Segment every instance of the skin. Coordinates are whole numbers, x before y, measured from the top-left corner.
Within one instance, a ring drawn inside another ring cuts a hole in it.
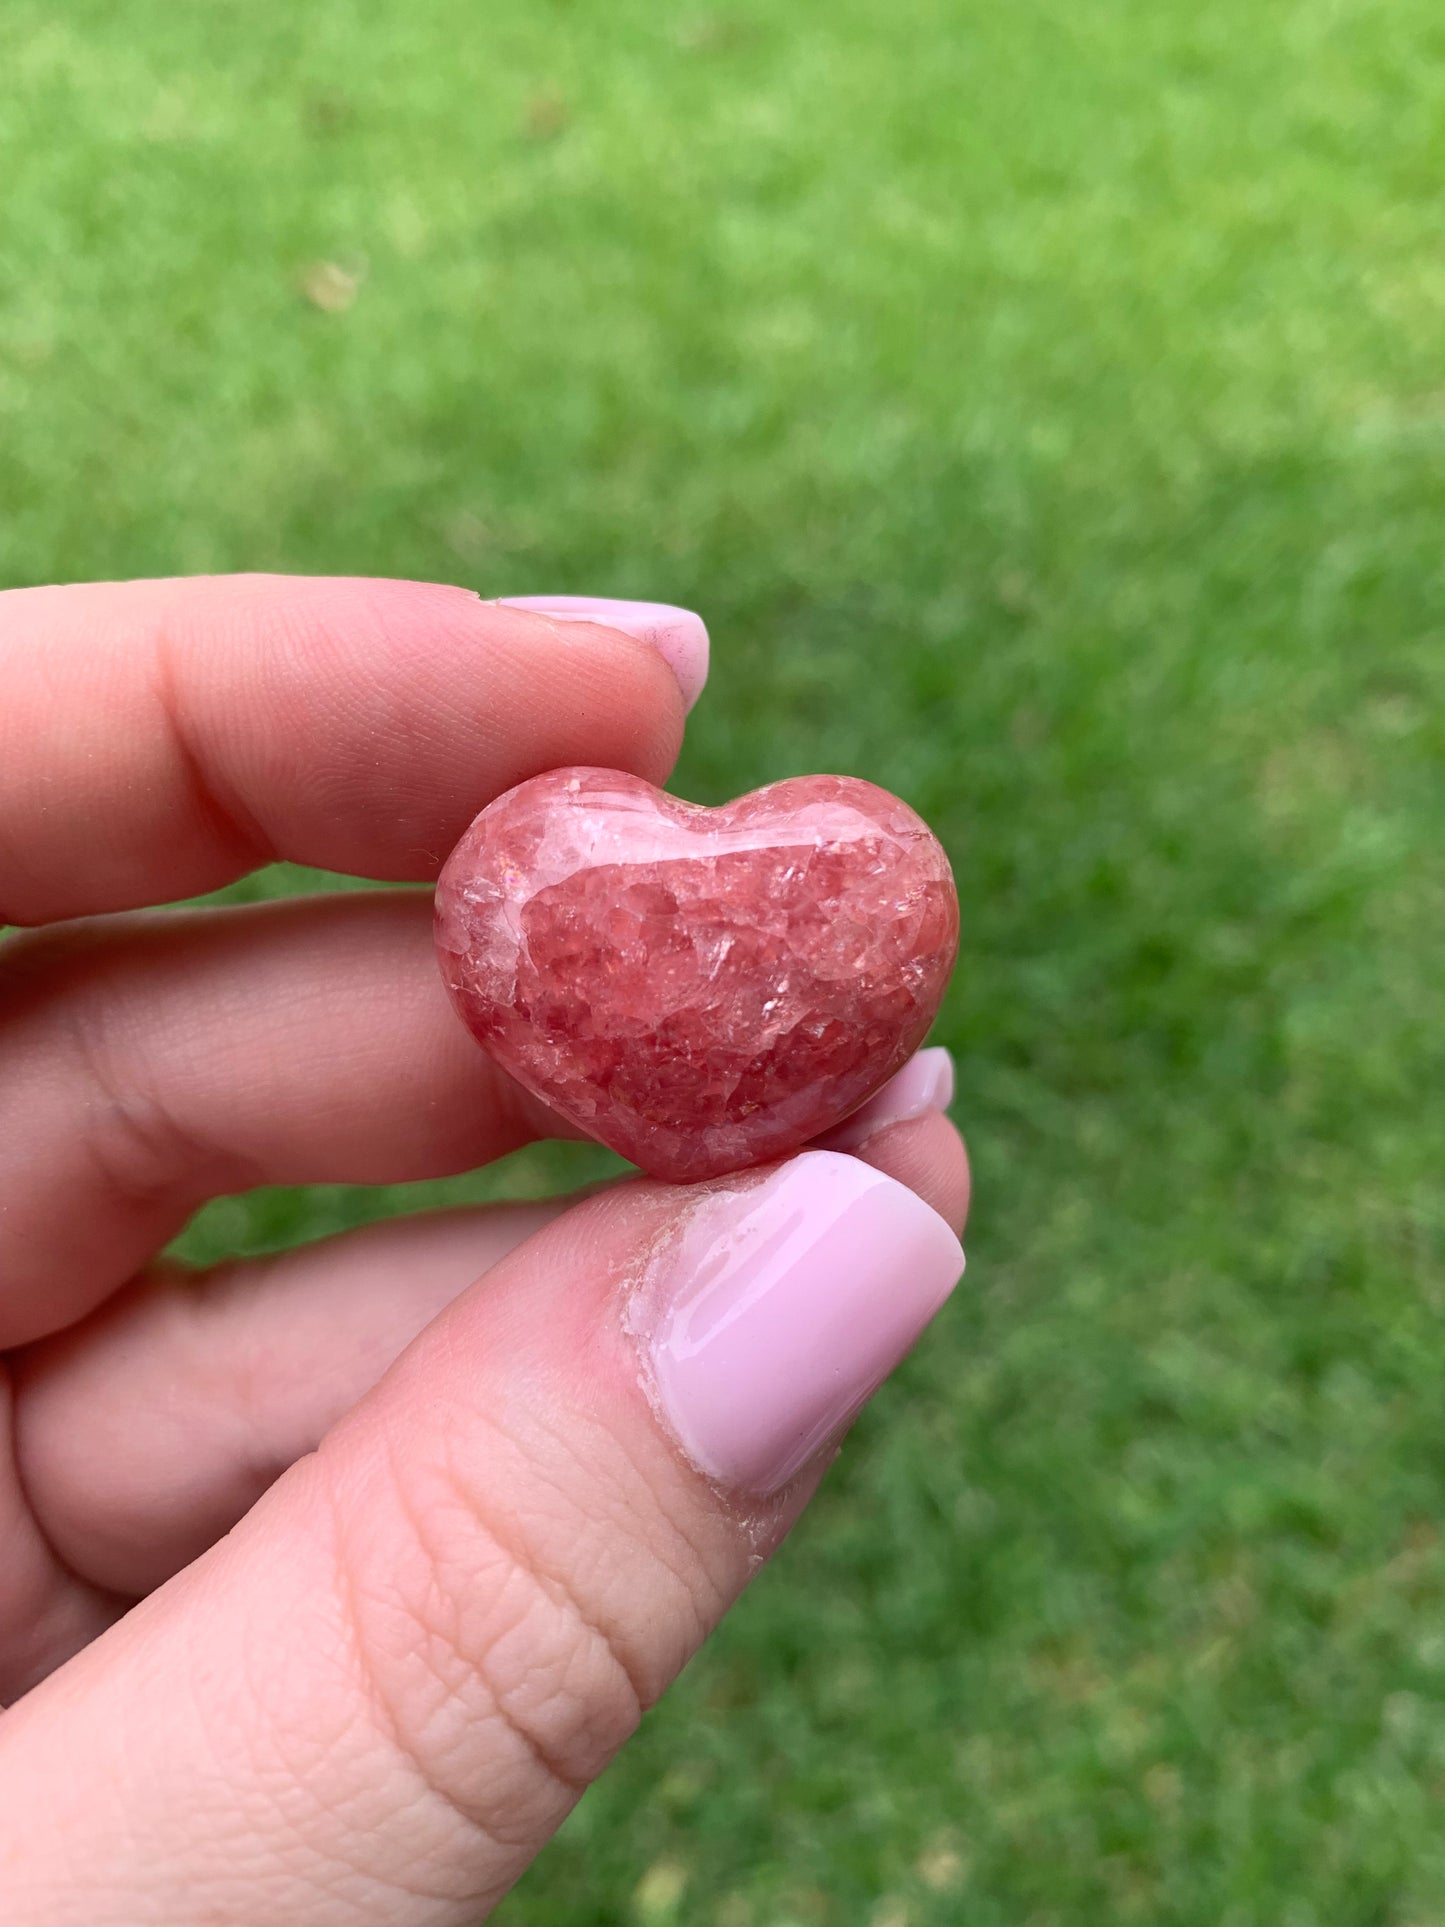
[[[279,1257],[182,1278],[155,1255],[206,1197],[262,1183],[399,1181],[467,1169],[561,1127],[471,1045],[450,1011],[432,959],[429,897],[413,890],[185,912],[149,910],[280,857],[388,880],[428,881],[477,809],[522,778],[580,759],[663,781],[679,746],[684,704],[665,661],[644,639],[412,583],[237,578],[0,593],[0,922],[30,926],[0,946],[0,1695],[0,1876],[8,1927],[260,1921],[469,1927],[504,1893],[795,1521],[821,1474],[816,1464],[766,1503],[718,1491],[690,1467],[651,1410],[615,1309],[624,1284],[684,1209],[685,1193],[639,1179],[582,1199],[392,1221]],[[961,1230],[969,1191],[963,1145],[942,1115],[882,1128],[852,1153],[906,1183]]]

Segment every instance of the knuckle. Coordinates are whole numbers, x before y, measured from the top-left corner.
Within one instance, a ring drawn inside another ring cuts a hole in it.
[[[346,1496],[337,1495],[338,1553],[346,1617],[364,1690],[382,1733],[416,1778],[469,1825],[503,1846],[518,1846],[554,1825],[632,1733],[653,1693],[606,1597],[612,1585],[603,1553],[551,1488],[532,1484],[520,1506],[513,1486],[509,1512],[494,1504],[445,1457],[423,1466],[388,1461],[377,1509],[359,1523]]]
[[[256,1174],[244,1160],[203,1136],[166,1097],[166,1076],[153,1059],[151,1030],[138,1020],[131,988],[149,962],[149,927],[143,918],[88,920],[24,933],[0,943],[0,1045],[20,1076],[17,1096],[24,1097],[24,1066],[39,1062],[51,1086],[64,1077],[75,1094],[74,1114],[80,1121],[79,1148],[104,1193],[140,1207],[254,1182]]]
[[[257,1174],[222,1145],[210,1141],[177,1111],[156,1082],[147,1081],[143,1065],[138,1065],[123,1079],[110,1065],[110,1043],[103,1013],[80,1007],[73,1028],[86,1089],[84,1146],[103,1191],[136,1206],[162,1205],[180,1198],[185,1203],[214,1191],[244,1187],[257,1180]]]
[[[68,1658],[116,1616],[115,1602],[96,1592],[64,1563],[52,1544],[26,1479],[12,1367],[0,1358],[0,1541],[6,1548],[6,1560],[0,1564],[0,1711]]]
[[[87,1109],[86,1143],[90,1159],[105,1192],[137,1204],[162,1203],[175,1193],[182,1172],[189,1185],[200,1180],[199,1167],[211,1161],[156,1093],[105,1086],[98,1079],[94,1085],[95,1100]]]

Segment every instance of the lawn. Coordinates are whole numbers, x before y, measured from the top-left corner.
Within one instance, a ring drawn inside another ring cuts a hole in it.
[[[708,803],[789,772],[850,770],[898,789],[935,824],[955,858],[964,909],[963,959],[938,1033],[956,1052],[977,1197],[960,1299],[862,1423],[806,1526],[500,1913],[508,1927],[1100,1927],[1432,1927],[1445,1917],[1445,1257],[1441,932],[1445,927],[1445,13],[1435,0],[890,0],[748,0],[676,11],[636,0],[308,0],[6,0],[0,18],[0,581],[256,568],[436,576],[484,590],[648,595],[697,606],[713,627],[715,670],[674,786]],[[421,1201],[552,1186],[598,1163],[549,1150],[447,1185],[219,1201],[189,1234],[194,1256],[306,1235]]]

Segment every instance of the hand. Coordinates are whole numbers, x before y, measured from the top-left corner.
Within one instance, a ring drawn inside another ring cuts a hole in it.
[[[431,1214],[195,1278],[155,1258],[204,1198],[260,1184],[397,1181],[468,1169],[560,1126],[477,1051],[451,1013],[432,958],[428,894],[361,892],[220,909],[136,910],[213,888],[277,857],[387,880],[429,880],[473,814],[500,790],[546,768],[585,760],[664,780],[681,738],[684,680],[698,681],[701,626],[490,605],[461,590],[402,583],[246,578],[15,591],[0,596],[0,923],[36,926],[0,946],[0,1701],[0,1884],[7,1927],[297,1922],[469,1927],[510,1885],[796,1519],[843,1427],[953,1287],[968,1181],[961,1143],[939,1110],[939,1057],[916,1060],[834,1149],[696,1191],[629,1181],[577,1202]]]

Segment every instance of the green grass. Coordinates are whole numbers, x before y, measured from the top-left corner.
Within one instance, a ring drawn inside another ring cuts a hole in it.
[[[957,861],[964,956],[939,1033],[957,1052],[978,1196],[962,1300],[865,1420],[806,1527],[502,1911],[511,1926],[870,1927],[1427,1927],[1445,1916],[1445,1474],[1441,928],[1445,928],[1445,256],[1445,17],[1435,0],[1021,0],[799,0],[677,12],[632,0],[410,0],[410,4],[7,0],[0,19],[0,580],[255,567],[418,574],[509,590],[620,592],[692,602],[714,627],[716,672],[676,782],[704,802],[793,771],[854,770],[898,789],[935,822]],[[417,1194],[336,1192],[213,1206],[192,1250],[315,1233]],[[352,304],[328,313],[301,292],[322,261],[361,276]],[[533,1189],[579,1167],[548,1153],[511,1174]]]

